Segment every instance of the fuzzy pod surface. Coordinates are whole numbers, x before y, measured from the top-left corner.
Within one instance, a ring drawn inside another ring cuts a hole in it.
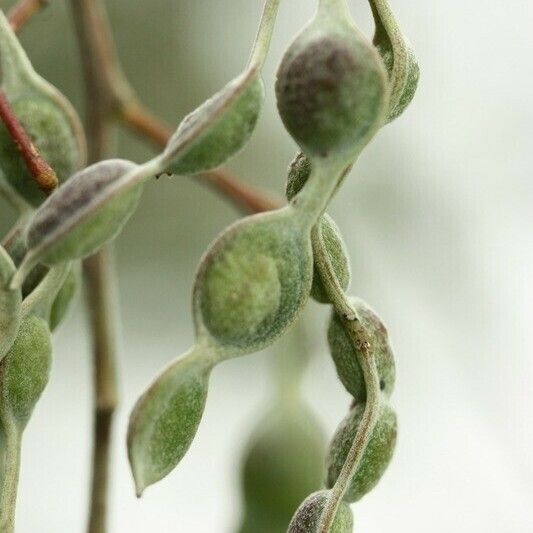
[[[18,426],[19,430],[23,430],[27,423],[35,406],[48,382],[50,373],[52,348],[49,327],[45,320],[35,315],[29,315],[22,320],[15,342],[0,364],[0,411],[3,417],[7,417]]]
[[[200,336],[206,334],[219,346],[238,353],[249,353],[257,351],[271,343],[293,322],[307,300],[310,291],[312,275],[312,253],[309,236],[299,225],[291,208],[251,216],[229,227],[211,246],[202,260],[196,278],[193,296],[197,329]]]
[[[344,497],[347,502],[356,502],[375,487],[385,472],[392,458],[397,438],[397,416],[389,405],[383,403],[377,424],[374,429],[367,447],[365,450],[358,469],[351,481]],[[365,408],[365,404],[357,404],[351,410],[339,426],[331,442],[327,456],[327,485],[330,489],[336,482],[353,442],[362,419]]]
[[[314,493],[306,498],[297,510],[290,523],[287,533],[317,533],[322,513],[329,494],[328,490],[323,490]],[[353,530],[353,515],[349,506],[343,501],[341,501],[331,528],[329,533],[351,533]]]
[[[332,311],[327,334],[329,347],[339,378],[347,390],[353,397],[356,403],[366,401],[366,388],[363,373],[358,361],[357,351],[336,312]],[[380,380],[380,389],[386,397],[390,397],[394,388],[396,373],[394,355],[389,340],[387,329],[377,314],[362,300],[358,298],[350,298],[350,302],[360,316],[362,324],[365,328],[370,342],[370,348],[374,356]]]
[[[119,179],[128,172],[136,168],[135,164],[129,161],[116,159],[99,162],[77,173],[45,201],[36,212],[28,228],[27,239],[28,251],[39,250],[38,258],[43,264],[52,265],[68,260],[81,259],[93,253],[119,233],[137,207],[142,191],[142,185],[137,185],[133,188],[113,198],[84,219],[79,210],[85,209],[100,198],[105,198],[107,190]]]
[[[308,494],[321,487],[323,476],[323,462],[325,455],[325,445],[322,430],[317,421],[307,407],[299,401],[294,404],[281,404],[259,420],[248,444],[242,468],[242,480],[245,514],[240,533],[285,533],[288,525],[300,503]]]
[[[137,402],[130,418],[127,437],[128,455],[135,482],[138,497],[146,487],[164,478],[181,460],[189,448],[196,434],[205,406],[207,396],[209,376],[211,367],[202,360],[186,354],[161,373]]]
[[[188,132],[197,128],[202,121],[207,121],[212,114],[216,116],[184,154],[168,167],[168,172],[185,175],[200,173],[220,166],[240,151],[250,138],[256,126],[264,102],[264,86],[260,76],[254,75],[252,79],[246,82],[244,87],[239,87],[238,83],[239,79],[233,81],[218,93],[204,103],[184,119],[176,132],[174,142],[187,136]],[[222,108],[216,117],[218,108]],[[231,98],[236,91],[237,95]]]
[[[67,115],[53,102],[49,99],[32,95],[19,98],[11,102],[13,111],[44,159],[49,163],[56,173],[60,184],[66,181],[80,166],[80,149]],[[14,189],[31,205],[37,206],[45,200],[46,196],[30,175],[25,163],[4,124],[0,122],[0,169],[5,178]]]
[[[327,157],[332,154],[351,152],[375,125],[382,112],[386,79],[383,65],[374,48],[348,23],[327,18],[319,15],[293,42],[285,54],[277,73],[276,92],[279,113],[287,130],[308,156]]]

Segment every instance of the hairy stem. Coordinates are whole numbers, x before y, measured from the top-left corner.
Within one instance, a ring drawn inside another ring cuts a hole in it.
[[[3,430],[3,441],[5,458],[3,472],[1,477],[0,502],[0,531],[3,533],[10,533],[14,532],[17,494],[20,466],[21,433],[12,422],[6,421]]]
[[[50,4],[49,0],[19,0],[19,2],[12,7],[8,14],[8,19],[14,32],[17,32],[37,13]]]
[[[92,478],[87,532],[92,533],[105,533],[107,527],[109,478],[113,417],[118,401],[116,363],[116,315],[114,277],[111,247],[106,247],[94,256],[85,260],[83,264],[93,344],[94,397]],[[109,91],[108,70],[104,67],[114,57],[114,50],[101,25],[106,25],[102,4],[97,0],[71,0],[72,8],[84,71],[87,107],[86,125],[89,142],[89,162],[96,162],[108,156],[112,150],[114,135],[113,113],[115,105],[113,96]]]
[[[325,289],[355,349],[364,377],[367,395],[365,410],[359,427],[342,469],[334,486],[331,490],[323,511],[319,527],[317,533],[329,533],[331,529],[339,506],[353,477],[356,473],[379,417],[380,399],[379,377],[373,352],[366,329],[362,324],[357,312],[352,306],[338,281],[323,240],[320,223],[313,228],[312,236],[315,265],[320,275]]]
[[[47,195],[51,194],[58,184],[58,179],[55,172],[48,163],[41,155],[23,126],[18,119],[11,106],[4,91],[0,88],[0,119],[4,124],[9,135],[24,161],[28,171],[33,179],[42,191]]]

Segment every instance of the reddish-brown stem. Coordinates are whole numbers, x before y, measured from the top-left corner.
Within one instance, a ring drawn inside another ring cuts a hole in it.
[[[31,18],[35,14],[44,8],[49,4],[49,0],[19,0],[8,13],[8,19],[14,32],[18,32]]]
[[[0,118],[4,124],[17,149],[22,157],[30,174],[41,190],[47,195],[51,194],[58,184],[58,179],[55,172],[48,163],[41,155],[15,114],[3,90],[0,89]]]

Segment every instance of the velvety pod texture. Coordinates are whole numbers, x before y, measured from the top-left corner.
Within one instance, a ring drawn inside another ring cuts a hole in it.
[[[259,420],[247,448],[242,473],[242,480],[244,499],[245,517],[239,533],[285,533],[288,525],[298,506],[307,495],[316,490],[322,485],[325,445],[322,431],[315,418],[305,405],[297,402],[279,405]]]
[[[341,286],[345,291],[349,288],[351,277],[350,263],[348,253],[338,227],[332,218],[328,215],[324,214],[319,221],[326,251],[333,266],[334,271]],[[299,153],[291,163],[289,170],[286,187],[286,195],[289,202],[301,190],[309,178],[311,171],[311,162],[303,153]],[[330,303],[319,274],[315,268],[313,274],[313,281],[310,295],[319,303]]]
[[[270,343],[290,325],[306,301],[310,290],[312,271],[312,253],[308,235],[299,227],[291,209],[287,208],[246,218],[227,229],[214,243],[203,258],[196,279],[194,291],[195,313],[198,331],[201,336],[204,327],[217,345],[241,353],[255,352]]]
[[[366,388],[363,373],[358,362],[357,352],[352,342],[336,312],[332,310],[328,331],[328,340],[330,351],[336,367],[339,378],[347,390],[354,398],[357,403],[366,400]],[[376,313],[363,300],[351,297],[350,301],[359,315],[363,325],[368,333],[372,351],[374,355],[380,379],[380,388],[387,397],[391,396],[394,386],[396,373],[394,355],[389,341],[387,329]]]
[[[180,125],[175,135],[175,142],[184,137],[212,114],[217,112],[217,108],[221,108],[220,116],[215,119],[183,155],[169,167],[168,171],[177,174],[194,174],[218,167],[224,163],[241,149],[249,139],[256,125],[261,111],[264,98],[264,87],[261,78],[256,75],[250,80],[246,80],[244,87],[235,86],[239,79],[232,82],[218,93],[185,118]],[[229,103],[225,102],[237,90],[238,94]],[[169,145],[173,144],[172,140]]]
[[[377,115],[380,111],[384,91],[383,68],[374,50],[350,26],[323,24],[318,19],[299,35],[287,51],[278,70],[276,86],[278,108],[285,127],[306,154],[325,157],[332,153],[346,151],[350,152],[375,124]]]
[[[381,409],[379,420],[373,432],[358,469],[349,486],[344,498],[347,502],[356,502],[375,487],[385,472],[392,458],[396,442],[397,432],[397,421],[395,413],[388,405],[384,404]],[[340,424],[331,442],[327,457],[327,485],[330,489],[335,483],[344,464],[362,419],[365,408],[365,404],[357,404]]]
[[[48,382],[50,372],[52,347],[49,328],[45,320],[37,316],[29,315],[22,320],[15,342],[0,364],[0,410],[8,416],[16,421],[19,429],[23,429],[27,423],[35,406]]]
[[[13,110],[19,120],[42,155],[55,171],[60,183],[66,181],[78,168],[80,161],[80,150],[70,122],[67,115],[55,104],[48,98],[41,98],[34,95],[22,97],[11,102]],[[35,206],[39,205],[46,197],[29,174],[24,161],[3,123],[0,123],[0,171],[11,185],[26,201]]]
[[[134,163],[118,159],[101,162],[86,168],[75,175],[47,199],[36,212],[28,230],[27,238],[29,251],[36,249],[42,244],[46,247],[39,258],[44,264],[52,265],[67,260],[81,259],[93,253],[103,244],[117,235],[135,210],[142,192],[142,184],[111,199],[85,219],[79,219],[79,212],[100,198],[105,198],[107,190],[121,177],[136,167]],[[49,238],[53,243],[47,245]],[[74,223],[73,228],[69,228]]]
[[[134,476],[138,497],[146,487],[164,478],[180,461],[192,443],[203,413],[207,396],[210,367],[190,356],[183,356],[161,374],[138,401],[131,415],[128,431],[128,455]]]
[[[325,490],[314,493],[307,497],[297,510],[296,513],[291,521],[288,529],[288,533],[317,533],[321,517],[329,492]],[[353,530],[353,515],[351,509],[345,502],[341,501],[331,528],[329,533],[351,533]]]

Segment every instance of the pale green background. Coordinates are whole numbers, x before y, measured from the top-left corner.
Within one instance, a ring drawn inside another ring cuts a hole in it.
[[[341,228],[353,259],[354,281],[350,292],[362,296],[378,310],[390,328],[398,359],[398,379],[393,401],[400,418],[400,438],[394,462],[379,487],[354,508],[357,532],[365,533],[408,532],[526,533],[533,530],[533,422],[530,393],[533,381],[531,326],[531,244],[533,89],[531,63],[533,11],[530,0],[453,0],[441,1],[391,0],[420,60],[423,80],[413,106],[401,119],[381,132],[366,152],[330,209]],[[140,208],[117,242],[123,323],[121,358],[122,404],[117,422],[111,520],[113,533],[231,532],[239,517],[238,459],[249,428],[270,395],[267,354],[248,357],[224,364],[214,373],[205,417],[189,454],[176,471],[137,502],[127,466],[124,439],[128,412],[137,394],[158,369],[191,343],[190,288],[199,256],[214,236],[239,215],[211,191],[186,177],[149,184]],[[262,0],[108,0],[109,8],[125,70],[143,99],[156,112],[173,124],[240,71],[246,60],[261,9]],[[26,433],[18,515],[19,533],[83,532],[88,481],[90,434],[90,367],[85,325],[80,306],[57,335],[53,378]],[[275,68],[291,36],[313,12],[314,0],[283,0],[265,75],[268,89],[265,112],[249,147],[229,165],[247,181],[281,194],[287,165],[295,149],[276,113],[272,87]],[[57,0],[24,31],[22,39],[37,69],[80,105],[82,98],[79,59],[64,1]],[[326,308],[312,304],[307,315],[315,358],[305,386],[308,397],[330,433],[344,414],[348,400],[327,357],[324,338]],[[141,162],[151,151],[125,134],[120,137],[120,155]],[[364,0],[349,0],[355,16],[368,33],[371,27],[368,6]],[[0,204],[0,229],[5,230],[12,214]]]

